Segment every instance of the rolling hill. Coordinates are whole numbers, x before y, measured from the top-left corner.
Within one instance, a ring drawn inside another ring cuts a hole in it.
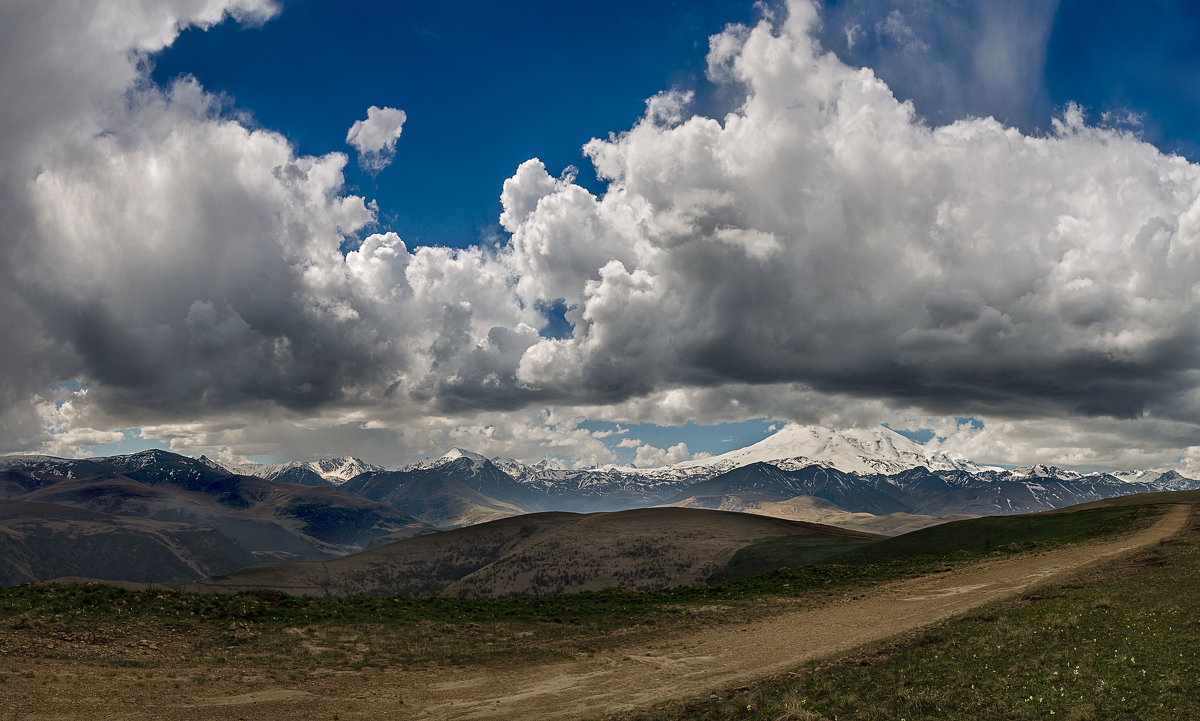
[[[0,586],[57,578],[82,576],[116,581],[163,582],[191,579],[232,570],[255,562],[255,556],[240,545],[216,530],[183,524],[140,519],[46,503],[6,501],[0,503]]]
[[[187,589],[208,592],[233,592],[249,589],[274,589],[301,595],[448,595],[472,597],[499,597],[515,595],[545,595],[618,586],[646,589],[701,583],[726,569],[737,550],[766,537],[787,537],[825,553],[848,550],[881,537],[872,534],[760,516],[694,509],[655,508],[582,515],[558,512],[532,514],[405,540],[352,556],[319,563],[266,564],[191,584]]]

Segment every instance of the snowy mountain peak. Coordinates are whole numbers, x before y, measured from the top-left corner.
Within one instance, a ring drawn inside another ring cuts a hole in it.
[[[229,469],[210,458],[205,455],[201,455],[197,460],[202,464],[208,467],[221,472],[230,473]]]
[[[1062,480],[1076,479],[1081,478],[1083,474],[1069,469],[1061,469],[1056,466],[1048,466],[1044,464],[1036,464],[1031,466],[1021,467],[1013,469],[1009,472],[1011,476],[1019,478],[1031,477],[1046,478],[1054,478]]]
[[[487,457],[473,451],[456,447],[448,451],[441,456],[436,458],[422,460],[407,466],[405,470],[421,470],[437,468],[446,464],[462,459],[466,459],[476,464],[490,461]]]
[[[494,465],[518,481],[536,483],[538,478],[549,472],[567,471],[569,466],[558,458],[549,458],[530,464],[526,464],[511,458],[494,457],[490,460]]]
[[[355,457],[337,457],[339,458],[321,459],[309,462],[308,467],[326,480],[336,485],[343,483],[365,472],[384,470],[379,466],[373,465]]]
[[[484,461],[489,460],[481,454],[461,448],[453,448],[444,454],[437,460],[445,462],[456,460],[461,458],[465,458],[476,461]]]
[[[310,471],[333,485],[339,485],[362,473],[374,471],[383,471],[382,467],[371,464],[354,457],[338,457],[304,461],[293,461],[276,464],[248,464],[230,468],[229,470],[244,475],[251,475],[270,480],[275,480],[285,473],[301,470]]]
[[[155,448],[151,448],[133,453],[109,457],[105,459],[108,463],[125,470],[133,470],[158,466],[175,455],[163,450]]]
[[[732,468],[759,462],[771,463],[785,469],[796,469],[815,464],[843,471],[862,474],[883,473],[890,474],[921,466],[934,470],[956,470],[977,471],[981,468],[968,461],[954,459],[943,453],[932,451],[883,426],[837,430],[819,426],[788,424],[772,435],[752,445],[714,457],[677,464],[672,469]]]
[[[12,467],[35,465],[51,465],[69,462],[67,460],[51,456],[39,454],[27,454],[15,453],[11,454],[0,455],[0,470],[6,470]]]

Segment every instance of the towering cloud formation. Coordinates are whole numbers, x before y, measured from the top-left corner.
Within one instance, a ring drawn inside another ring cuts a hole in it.
[[[584,147],[608,188],[601,198],[530,159],[503,185],[501,222],[512,238],[497,249],[408,248],[395,233],[374,233],[375,206],[342,190],[345,155],[299,156],[282,136],[232,121],[193,80],[162,90],[147,85],[140,58],[170,42],[182,25],[213,23],[226,13],[261,19],[271,8],[258,2],[143,5],[108,1],[64,11],[37,3],[0,10],[0,48],[23,63],[4,62],[5,96],[29,98],[0,108],[1,311],[3,435],[6,448],[36,447],[65,422],[46,423],[53,382],[75,378],[90,390],[72,404],[72,427],[102,430],[157,423],[163,432],[235,442],[252,417],[373,433],[417,425],[432,416],[474,424],[483,414],[539,407],[605,406],[675,392],[659,412],[694,417],[788,413],[775,394],[755,387],[789,388],[802,397],[868,398],[930,412],[1052,418],[1091,416],[1200,423],[1200,301],[1194,289],[1200,244],[1200,169],[1121,132],[1086,125],[1078,109],[1068,108],[1048,136],[1028,136],[985,117],[931,127],[869,70],[848,67],[814,41],[817,11],[801,0],[754,27],[733,26],[711,39],[708,76],[744,94],[744,103],[721,119],[689,114],[689,94],[660,93],[635,127]],[[366,158],[391,156],[404,113],[373,108],[347,138]],[[565,339],[543,338],[540,309],[563,302],[575,332]]]
[[[1086,126],[1078,109],[1069,108],[1048,137],[1029,137],[989,119],[970,119],[929,128],[868,69],[853,69],[816,47],[810,34],[817,16],[809,5],[795,2],[780,24],[731,29],[712,40],[709,75],[745,88],[745,105],[721,120],[696,116],[674,125],[650,114],[627,133],[590,143],[584,150],[611,184],[605,198],[591,198],[574,186],[552,186],[536,167],[524,166],[504,189],[513,241],[509,260],[522,272],[517,291],[527,298],[559,294],[574,308],[575,338],[540,341],[522,357],[517,378],[526,385],[564,397],[634,394],[665,386],[799,381],[823,390],[909,402],[931,409],[1013,414],[1162,415],[1194,421],[1193,372],[1197,368],[1195,274],[1197,168],[1124,134]]]

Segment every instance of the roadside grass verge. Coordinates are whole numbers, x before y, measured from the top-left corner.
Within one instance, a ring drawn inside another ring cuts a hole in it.
[[[1097,539],[1132,529],[1149,522],[1161,512],[1161,506],[1148,505],[1143,497],[1140,502],[1113,507],[1101,506],[1085,511],[1058,511],[1016,516],[984,517],[951,522],[876,541],[840,538],[774,537],[763,539],[738,550],[724,570],[709,579],[714,582],[760,574],[773,569],[803,567],[821,563],[845,566],[863,566],[899,562],[919,567],[980,559],[996,554],[1005,555]]]
[[[838,563],[869,563],[898,558],[914,558],[923,555],[971,557],[982,557],[997,551],[1008,553],[1047,548],[1105,537],[1137,526],[1161,513],[1161,506],[1149,506],[1144,503],[1098,507],[1087,511],[1071,510],[1012,516],[994,516],[949,522],[871,543],[835,557]]]
[[[1180,536],[1063,583],[1045,587],[836,662],[821,664],[708,700],[677,704],[664,709],[619,717],[632,721],[755,719],[819,721],[849,719],[903,719],[907,721],[1063,719],[1070,721],[1146,721],[1200,718],[1200,599],[1196,592],[1200,569],[1200,522],[1193,518],[1190,529]]]
[[[817,603],[876,584],[940,570],[976,559],[1045,547],[1117,533],[1150,522],[1163,508],[1145,503],[1117,510],[1104,508],[1073,514],[1041,514],[1037,534],[1029,530],[1027,516],[968,520],[953,532],[934,536],[920,530],[926,539],[904,551],[878,553],[876,559],[790,567],[712,584],[646,592],[618,589],[535,598],[478,599],[382,597],[315,598],[260,591],[226,595],[180,593],[166,588],[131,591],[98,584],[36,584],[0,589],[0,653],[53,657],[93,658],[115,664],[149,665],[179,661],[276,669],[350,668],[500,661],[592,652],[686,627],[742,621],[802,604]],[[994,543],[990,551],[969,544],[979,535],[970,524],[991,521],[988,532],[998,539],[1010,538],[997,528],[1012,524],[1035,541]],[[876,543],[901,543],[902,536]]]

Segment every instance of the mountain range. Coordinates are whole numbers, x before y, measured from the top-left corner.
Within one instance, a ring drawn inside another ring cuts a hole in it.
[[[1170,470],[1084,474],[1043,464],[1011,469],[983,465],[933,451],[885,427],[843,430],[788,424],[759,443],[712,457],[650,469],[613,465],[574,470],[551,460],[529,465],[507,458],[489,458],[461,447],[397,470],[370,470],[343,484],[342,489],[397,506],[435,526],[456,527],[524,512],[563,511],[587,513],[666,505],[745,511],[888,533],[906,530],[950,516],[1010,514],[1053,509],[1102,498],[1162,490],[1186,490],[1200,487],[1200,483]]]
[[[985,466],[932,451],[885,427],[842,431],[790,424],[758,443],[718,456],[650,469],[621,465],[576,470],[550,460],[531,465],[456,448],[439,457],[390,470],[348,457],[265,465],[223,466],[205,457],[191,458],[159,450],[97,459],[62,459],[43,456],[0,456],[0,539],[8,552],[0,563],[0,583],[82,574],[87,567],[105,579],[133,581],[198,578],[268,561],[323,561],[436,531],[544,512],[596,513],[665,506],[740,512],[826,524],[871,533],[896,534],[956,518],[1049,510],[1119,495],[1200,488],[1200,483],[1175,472],[1084,473],[1042,465],[1011,469]],[[119,553],[65,566],[60,558],[90,559],[97,549],[127,548],[125,555],[142,559],[122,566]]]
[[[338,486],[361,474],[369,472],[384,471],[383,467],[377,466],[352,457],[344,457],[321,459],[310,461],[293,461],[276,464],[262,464],[250,463],[222,466],[201,455],[201,459],[218,468],[242,475],[255,476],[269,480],[316,486]]]
[[[390,505],[334,489],[279,482],[235,474],[204,459],[193,459],[156,449],[123,456],[80,460],[33,456],[0,457],[0,505],[4,510],[0,525],[9,552],[0,560],[0,578],[15,582],[46,578],[34,569],[60,568],[59,558],[83,558],[99,549],[142,548],[105,560],[103,579],[145,582],[197,577],[232,570],[253,561],[330,559],[365,549],[382,537],[392,539],[433,532],[436,528]],[[66,519],[74,526],[61,534]]]

